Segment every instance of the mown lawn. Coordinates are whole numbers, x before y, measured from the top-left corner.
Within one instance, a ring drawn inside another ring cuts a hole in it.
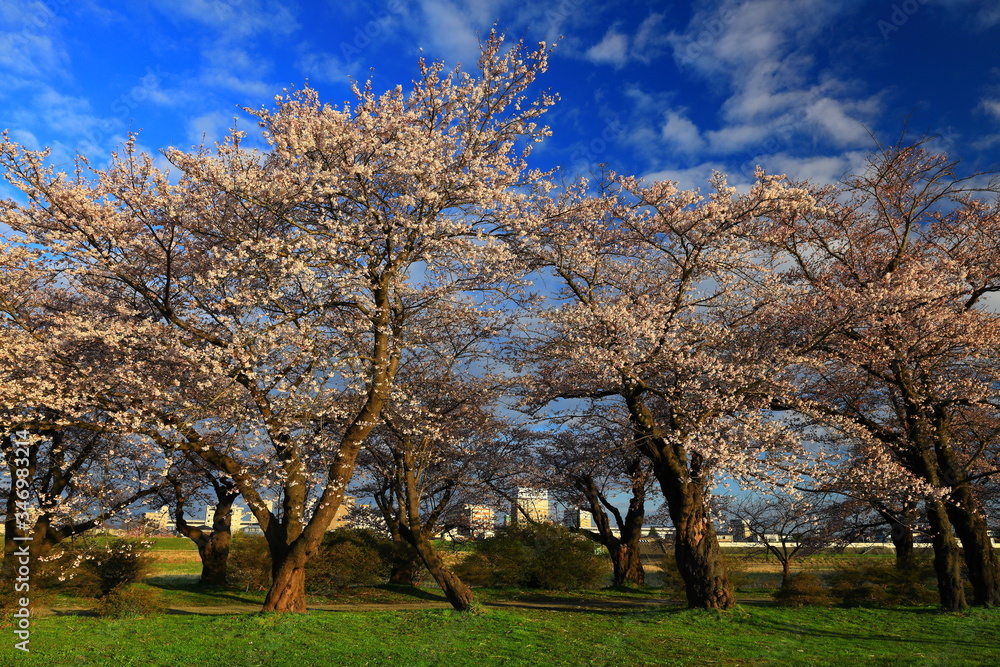
[[[956,615],[918,608],[890,610],[740,607],[724,613],[668,608],[654,610],[552,611],[533,609],[492,609],[481,615],[460,614],[445,610],[353,612],[312,612],[305,616],[249,614],[224,616],[165,615],[133,620],[116,620],[65,615],[35,619],[29,655],[14,650],[10,629],[0,653],[0,665],[186,666],[191,665],[237,666],[386,665],[793,665],[1000,665],[1000,612],[981,610]]]

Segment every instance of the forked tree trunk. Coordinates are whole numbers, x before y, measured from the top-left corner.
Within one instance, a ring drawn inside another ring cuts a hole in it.
[[[958,611],[967,608],[967,606],[961,573],[961,561],[958,543],[953,534],[948,521],[947,512],[942,501],[935,500],[927,502],[927,514],[932,536],[932,543],[934,551],[934,567],[938,584],[940,601],[943,609],[950,611]]]
[[[418,557],[412,553],[411,547],[404,541],[401,540],[397,543],[394,542],[394,552],[390,564],[389,583],[399,585],[414,585],[418,566]]]
[[[613,565],[613,586],[623,586],[627,581],[639,586],[645,586],[644,570],[640,557],[640,539],[644,518],[645,480],[634,481],[628,509],[625,516],[604,497],[590,475],[582,475],[575,483],[577,489],[582,492],[587,501],[597,530],[573,529],[607,549]],[[619,536],[614,535],[608,515],[609,510],[614,515],[619,531]],[[638,460],[634,465],[638,468]]]
[[[212,480],[218,500],[213,519],[212,531],[204,531],[189,524],[185,518],[185,504],[187,499],[179,479],[170,478],[175,494],[175,525],[180,533],[194,542],[197,547],[202,564],[202,569],[199,585],[207,587],[222,587],[227,584],[228,574],[228,560],[231,543],[231,509],[239,494],[234,485]]]
[[[222,587],[227,584],[228,574],[228,560],[231,542],[231,532],[224,532],[214,531],[204,539],[196,542],[202,563],[202,570],[199,585],[206,587]]]
[[[729,609],[735,605],[735,597],[726,572],[713,522],[709,514],[707,485],[701,457],[695,453],[689,454],[676,440],[666,441],[639,393],[625,395],[636,438],[637,447],[652,460],[654,473],[659,483],[675,528],[675,553],[679,573],[683,580],[689,607],[696,608]]]

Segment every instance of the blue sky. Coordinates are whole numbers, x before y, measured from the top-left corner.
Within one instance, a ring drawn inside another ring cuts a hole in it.
[[[755,0],[627,2],[557,0],[551,5],[493,0],[375,0],[354,2],[274,0],[149,0],[143,3],[102,0],[38,0],[0,3],[0,127],[30,147],[52,146],[55,161],[67,161],[79,150],[99,165],[130,128],[141,129],[140,144],[150,151],[218,139],[239,115],[244,129],[255,129],[238,107],[270,106],[281,89],[300,87],[307,79],[326,100],[339,103],[349,98],[348,75],[363,80],[372,68],[379,91],[412,79],[421,47],[428,58],[474,64],[478,36],[493,25],[530,41],[562,39],[540,84],[563,98],[547,118],[554,135],[537,150],[534,163],[581,173],[605,161],[618,171],[702,186],[713,167],[744,181],[755,165],[792,176],[831,180],[858,164],[873,144],[866,127],[883,139],[894,140],[908,116],[911,134],[937,133],[941,145],[970,166],[985,168],[1000,163],[1000,8],[998,0]]]

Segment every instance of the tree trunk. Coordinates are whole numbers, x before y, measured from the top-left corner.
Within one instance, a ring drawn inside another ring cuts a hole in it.
[[[735,598],[727,575],[713,524],[708,512],[703,485],[691,482],[674,484],[673,493],[666,497],[673,499],[668,504],[676,531],[675,552],[679,572],[684,581],[687,600],[690,607],[699,608],[730,609],[735,603]]]
[[[613,582],[615,586],[623,586],[627,581],[640,587],[645,585],[644,573],[638,541],[638,537],[628,543],[619,540],[615,548],[609,549],[613,566]]]
[[[199,585],[206,587],[223,587],[227,584],[228,568],[228,561],[231,539],[231,533],[214,531],[204,539],[196,542],[202,563],[202,570]]]
[[[262,611],[306,613],[305,576],[305,566],[307,559],[302,549],[293,548],[277,554],[271,549],[272,563],[272,584],[268,592],[263,605]]]
[[[979,509],[979,505],[967,485],[963,484],[955,490],[946,505],[947,513],[955,532],[962,545],[968,574],[973,590],[973,604],[977,606],[992,607],[1000,606],[1000,566],[989,535],[985,519]]]
[[[652,414],[638,392],[625,395],[635,433],[637,447],[652,460],[654,473],[659,483],[675,528],[675,553],[679,573],[683,580],[689,607],[696,608],[730,609],[735,603],[735,597],[727,576],[714,526],[708,511],[708,490],[703,461],[697,453],[688,454],[683,446],[674,439],[669,441],[662,436]]]
[[[948,521],[947,512],[941,500],[928,501],[927,513],[931,531],[934,554],[934,567],[937,578],[941,605],[944,610],[957,611],[965,609],[967,606],[961,573],[961,563],[958,543],[953,534]]]
[[[389,583],[397,585],[414,585],[417,567],[417,563],[411,558],[407,557],[402,554],[395,554],[390,565]]]
[[[787,559],[782,559],[781,563],[782,565],[782,580],[781,587],[786,589],[789,583],[790,575],[790,561]]]
[[[463,581],[448,568],[422,530],[418,535],[404,527],[403,531],[407,538],[413,540],[412,544],[426,567],[440,587],[448,600],[457,611],[466,611],[471,608],[474,598],[472,591]]]
[[[897,570],[904,571],[911,569],[914,563],[914,539],[913,532],[910,526],[893,519],[890,522],[890,537],[894,547],[895,553],[895,567]]]

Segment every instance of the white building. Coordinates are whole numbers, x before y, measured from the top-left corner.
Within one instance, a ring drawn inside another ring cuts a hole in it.
[[[530,521],[539,522],[548,522],[552,520],[550,509],[549,494],[548,490],[539,490],[524,488],[518,488],[516,497],[511,509],[512,522],[516,524],[527,516]]]
[[[588,511],[580,509],[567,509],[564,514],[562,524],[568,527],[590,530],[594,530],[593,514]]]

